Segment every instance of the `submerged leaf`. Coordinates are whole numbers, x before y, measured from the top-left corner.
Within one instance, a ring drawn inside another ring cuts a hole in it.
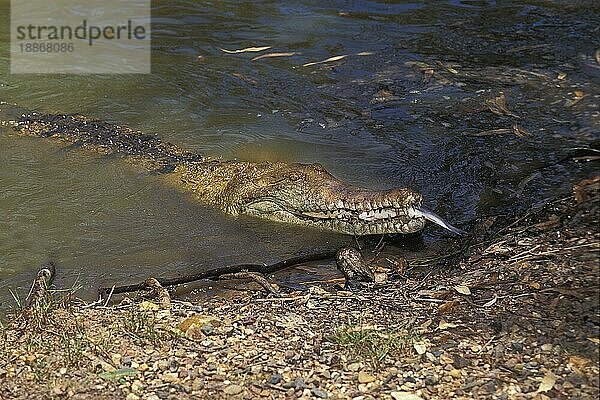
[[[310,62],[302,65],[304,67],[325,63],[337,61],[347,58],[347,57],[351,55],[337,55],[339,56],[334,56],[321,61],[314,62]],[[376,54],[372,52],[364,51],[366,52],[360,52],[353,55],[357,56],[366,56]]]
[[[496,129],[484,131],[472,134],[474,135],[472,136],[486,136],[499,135],[504,134],[513,133],[513,129],[502,128],[498,128],[500,129]]]
[[[235,54],[249,52],[258,52],[266,50],[272,48],[272,46],[264,46],[262,47],[250,47],[242,49],[234,50],[229,50],[221,48],[219,49],[222,51],[229,54]]]
[[[485,103],[488,109],[493,113],[499,115],[505,115],[514,117],[519,118],[520,117],[508,109],[506,98],[502,91],[498,96],[492,99],[488,99]]]
[[[348,55],[341,55],[337,56],[334,56],[324,60],[315,62],[311,62],[301,65],[304,67],[320,64],[329,62],[338,61],[348,57]]]
[[[269,53],[257,56],[251,59],[251,61],[254,61],[266,58],[284,57],[288,57],[296,55],[301,53],[293,52],[282,52],[278,53]]]

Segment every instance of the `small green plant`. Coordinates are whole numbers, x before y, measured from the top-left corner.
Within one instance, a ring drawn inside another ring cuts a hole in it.
[[[136,339],[149,342],[153,344],[156,344],[160,342],[164,334],[157,329],[156,317],[152,311],[142,310],[135,306],[132,306],[126,315],[123,322],[125,331]]]
[[[376,368],[388,357],[407,357],[411,350],[411,344],[415,337],[399,328],[379,328],[371,326],[364,326],[361,324],[347,324],[337,328],[335,332],[328,337],[329,341],[337,344],[351,356],[367,360]]]

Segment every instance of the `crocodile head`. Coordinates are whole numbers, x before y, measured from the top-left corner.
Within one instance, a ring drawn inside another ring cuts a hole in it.
[[[360,235],[401,233],[406,234],[421,231],[424,227],[427,218],[458,234],[459,230],[447,224],[434,214],[421,209],[423,199],[421,195],[407,188],[384,190],[374,190],[357,187],[346,184],[334,177],[319,164],[249,163],[248,167],[239,172],[236,178],[229,181],[220,198],[225,200],[224,208],[235,214],[244,214],[347,234]]]

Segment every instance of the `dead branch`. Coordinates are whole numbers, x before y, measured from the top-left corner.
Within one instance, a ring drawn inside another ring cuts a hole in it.
[[[333,259],[336,254],[335,250],[328,252],[324,252],[298,256],[283,260],[273,264],[243,264],[233,265],[216,268],[190,275],[174,278],[156,278],[157,282],[163,287],[178,285],[201,280],[210,279],[215,280],[224,275],[242,272],[254,272],[262,274],[269,274],[286,268],[292,266],[308,262],[316,261],[320,260]],[[119,294],[149,289],[148,284],[144,281],[139,283],[130,285],[107,287],[102,287],[98,289],[99,295],[104,299],[108,293]]]

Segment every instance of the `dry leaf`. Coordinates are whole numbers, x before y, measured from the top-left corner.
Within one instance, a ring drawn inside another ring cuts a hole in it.
[[[388,275],[384,272],[374,272],[375,278],[375,283],[380,284],[382,284],[388,281]]]
[[[582,357],[576,356],[570,356],[568,360],[569,365],[574,372],[578,374],[583,375],[583,371],[592,363],[591,360]]]
[[[251,59],[251,61],[254,61],[266,58],[284,57],[288,57],[296,55],[301,53],[293,52],[282,52],[278,53],[269,53],[257,56]]]
[[[594,338],[588,337],[590,338],[586,338],[590,341],[596,344],[600,344],[600,338]]]
[[[464,285],[458,285],[453,288],[459,293],[465,295],[471,295],[471,292],[468,286]]]
[[[325,63],[337,61],[347,58],[350,55],[337,55],[339,56],[334,56],[324,60],[315,62],[311,62],[301,65],[304,67],[320,64]],[[375,54],[376,53],[366,51],[368,52],[360,52],[353,55],[360,56],[366,56]]]
[[[530,134],[526,129],[519,127],[517,123],[515,121],[513,124],[513,132],[516,136],[521,137],[529,136]]]
[[[559,72],[557,76],[557,79],[560,80],[564,80],[567,76],[567,74],[563,72]]]
[[[443,330],[451,328],[455,328],[459,326],[459,325],[452,323],[447,322],[441,319],[438,326],[440,330]]]
[[[144,301],[138,305],[139,309],[143,311],[157,311],[160,309],[159,305],[153,302],[149,301]]]
[[[219,49],[222,51],[229,54],[235,54],[249,52],[258,52],[266,50],[272,48],[272,46],[264,46],[262,47],[250,47],[242,49],[236,50],[229,50],[221,48]]]
[[[419,326],[419,330],[423,332],[427,331],[429,327],[434,322],[432,321],[434,320],[430,319],[426,321]]]
[[[599,64],[600,66],[600,49],[597,49],[595,53],[595,59],[598,65]]]
[[[496,135],[513,133],[513,129],[499,128],[501,129],[496,129],[484,131],[472,134],[474,135],[472,136],[489,136]]]
[[[251,78],[245,76],[239,73],[232,73],[232,76],[236,77],[254,85],[258,84],[259,83],[255,80]]]
[[[497,296],[493,296],[495,297],[493,298],[489,301],[484,304],[483,307],[490,307],[496,303],[498,298]]]
[[[537,391],[539,393],[546,392],[552,389],[553,388],[556,381],[556,376],[550,371],[548,371],[543,378]]]
[[[561,218],[556,215],[551,215],[547,221],[541,222],[533,225],[532,227],[542,231],[554,228],[560,225],[560,219]]]
[[[424,354],[427,350],[427,348],[425,344],[421,343],[414,343],[413,346],[417,353],[420,355]]]
[[[587,190],[591,189],[591,191],[600,189],[600,175],[592,178],[582,180],[573,186],[573,194],[575,199],[577,203],[582,203],[588,200],[589,194]]]
[[[205,315],[193,314],[178,324],[177,327],[180,331],[185,332],[194,326],[200,328],[205,325],[210,324],[214,326],[220,325],[220,320],[217,318],[209,315]]]
[[[438,311],[441,313],[448,313],[458,302],[457,300],[453,300],[445,303],[440,306],[439,305]]]
[[[420,68],[421,69],[429,69],[433,70],[433,67],[423,62],[417,61],[409,61],[405,62],[406,67],[407,66],[415,66]]]
[[[301,65],[304,67],[320,64],[330,62],[341,60],[349,56],[347,55],[341,55],[337,56],[331,57],[330,58],[320,61],[315,62],[311,62]]]
[[[500,92],[499,96],[498,96],[493,99],[489,99],[485,101],[486,105],[491,112],[498,115],[505,115],[514,117],[519,119],[519,116],[509,110],[507,103],[506,98],[503,92]]]
[[[565,106],[570,107],[574,106],[587,96],[583,91],[579,90],[575,90],[574,93],[574,97],[575,98],[566,100],[565,105]]]

